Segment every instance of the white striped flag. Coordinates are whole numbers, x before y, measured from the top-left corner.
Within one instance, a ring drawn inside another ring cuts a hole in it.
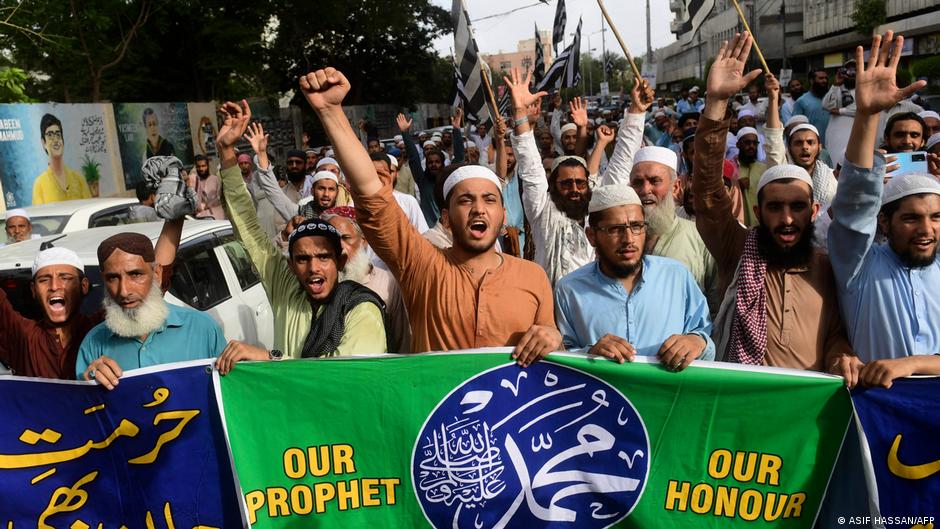
[[[486,123],[490,121],[490,113],[486,103],[485,89],[482,84],[481,71],[482,61],[478,53],[478,49],[472,34],[468,15],[462,0],[453,0],[452,11],[452,18],[454,26],[455,60],[457,75],[462,84],[465,101],[464,108],[468,122],[481,123]]]
[[[545,75],[545,70],[544,51],[537,25],[535,23],[535,61],[533,75],[533,79],[536,85],[540,82]]]
[[[565,0],[558,0],[554,22],[552,46],[554,51],[557,53],[558,45],[563,43],[567,18],[565,4]]]

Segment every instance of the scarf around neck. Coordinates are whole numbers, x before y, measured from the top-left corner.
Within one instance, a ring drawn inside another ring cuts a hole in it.
[[[767,325],[765,279],[767,264],[766,259],[759,254],[757,238],[757,229],[751,229],[747,236],[739,268],[737,282],[737,291],[734,301],[734,313],[731,328],[730,342],[728,350],[730,362],[753,365],[762,365],[766,353],[767,339]]]
[[[385,304],[377,294],[368,288],[351,280],[339,282],[326,305],[318,318],[315,310],[310,330],[305,340],[302,352],[302,358],[320,357],[331,356],[335,354],[345,333],[345,319],[347,314],[360,303],[373,303],[379,308],[382,315],[383,325],[386,331],[386,342],[389,338],[387,320],[385,310]],[[361,351],[365,354],[375,353],[375,351]]]

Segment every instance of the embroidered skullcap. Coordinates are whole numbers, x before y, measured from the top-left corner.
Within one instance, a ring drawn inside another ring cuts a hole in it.
[[[14,209],[7,210],[5,217],[6,220],[16,217],[22,217],[30,220],[28,213],[23,209],[18,208]]]
[[[567,132],[568,131],[577,131],[577,125],[573,123],[568,123],[561,127],[561,134],[563,134]]]
[[[924,173],[908,173],[892,178],[888,183],[883,190],[882,205],[887,204],[901,199],[911,195],[930,193],[940,195],[940,182],[932,175]]]
[[[288,248],[289,254],[292,254],[292,249],[297,240],[305,237],[316,236],[321,236],[326,238],[330,243],[334,250],[336,256],[341,255],[341,237],[338,231],[329,223],[321,220],[310,220],[298,226],[288,237]]]
[[[83,264],[75,252],[66,248],[58,247],[53,247],[42,251],[35,257],[32,266],[32,276],[35,277],[38,271],[45,267],[53,265],[68,265],[77,268],[80,272],[84,273],[84,268]]]
[[[786,164],[769,167],[762,175],[759,181],[757,189],[758,192],[771,182],[788,179],[795,179],[807,183],[812,190],[813,185],[812,180],[808,172],[799,166]]]
[[[499,179],[495,173],[487,167],[475,165],[467,165],[459,168],[454,171],[448,176],[443,185],[443,195],[446,200],[450,193],[456,185],[466,180],[477,178],[487,180],[493,183],[501,193],[502,185]]]
[[[625,185],[605,185],[596,188],[593,190],[588,209],[589,213],[593,213],[605,210],[614,207],[626,205],[634,205],[643,206],[639,197],[632,187]]]
[[[655,162],[665,165],[675,171],[678,171],[678,161],[676,153],[670,149],[664,147],[654,146],[648,146],[640,149],[636,154],[634,158],[634,166],[639,163],[644,162]]]
[[[143,234],[131,232],[126,232],[114,235],[101,242],[97,250],[97,254],[99,265],[103,264],[112,254],[114,251],[119,249],[126,253],[143,257],[144,261],[149,263],[155,261],[155,254],[153,244],[151,240]]]
[[[318,170],[323,166],[331,164],[334,165],[339,166],[338,161],[333,158],[328,156],[329,157],[325,157],[318,161],[315,168]]]
[[[751,134],[759,137],[758,132],[755,128],[751,127],[743,127],[738,131],[736,135],[736,139],[738,140],[742,139],[745,135]]]
[[[579,156],[569,155],[562,156],[556,157],[553,161],[551,169],[552,174],[563,162],[571,160],[578,162],[581,165],[587,170],[588,169],[586,161],[581,157]]]
[[[792,136],[798,132],[803,130],[807,130],[812,131],[819,138],[819,132],[817,128],[813,125],[808,123],[804,123],[795,126],[790,132],[788,136]]]
[[[324,170],[316,172],[311,178],[311,185],[314,185],[317,181],[328,179],[333,181],[339,183],[337,176],[333,172]]]

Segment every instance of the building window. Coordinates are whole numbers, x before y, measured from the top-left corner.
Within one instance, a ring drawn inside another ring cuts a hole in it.
[[[513,67],[511,61],[501,61],[500,64],[500,70],[504,71],[509,70]]]
[[[521,66],[524,70],[528,70],[532,65],[532,61],[531,57],[527,56],[523,58],[521,62]]]

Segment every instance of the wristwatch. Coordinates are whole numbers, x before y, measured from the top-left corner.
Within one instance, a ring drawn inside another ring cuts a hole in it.
[[[284,354],[281,350],[275,349],[273,349],[269,351],[269,360],[274,361],[278,361],[283,360],[284,356]]]

